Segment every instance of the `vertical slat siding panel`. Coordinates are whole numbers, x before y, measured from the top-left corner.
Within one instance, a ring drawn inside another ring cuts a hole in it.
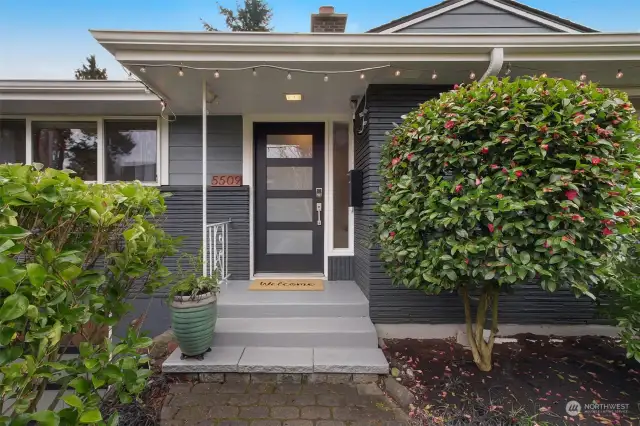
[[[354,256],[328,256],[328,278],[330,281],[337,280],[354,280]]]
[[[463,322],[462,304],[456,294],[429,296],[417,291],[393,286],[384,269],[377,246],[370,243],[376,218],[373,209],[375,198],[380,182],[378,171],[381,147],[387,137],[385,133],[391,130],[394,122],[400,123],[402,115],[416,108],[418,104],[438,95],[442,91],[450,90],[450,86],[384,85],[371,85],[367,92],[367,107],[369,111],[369,126],[363,134],[356,137],[356,168],[363,170],[365,179],[364,192],[364,207],[355,209],[355,280],[370,299],[370,316],[374,322],[383,324],[400,323],[423,323],[438,324]],[[567,324],[599,323],[594,306],[588,298],[575,299],[572,293],[565,290],[552,295],[546,293],[533,283],[517,288],[515,294],[502,296],[500,304],[500,322],[516,324],[541,324],[546,323]]]

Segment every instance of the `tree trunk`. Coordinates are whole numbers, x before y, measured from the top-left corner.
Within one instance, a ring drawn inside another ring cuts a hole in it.
[[[497,331],[498,317],[498,298],[499,294],[497,289],[489,285],[484,287],[478,303],[475,322],[473,321],[470,304],[470,299],[467,287],[461,287],[460,292],[464,305],[466,329],[467,336],[472,353],[474,361],[480,370],[486,372],[491,371],[492,365],[492,351]],[[487,342],[484,338],[484,331],[486,323],[486,310],[491,305],[491,319],[492,317],[491,332]]]

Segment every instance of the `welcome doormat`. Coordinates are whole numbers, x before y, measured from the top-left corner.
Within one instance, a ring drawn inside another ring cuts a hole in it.
[[[323,280],[319,279],[256,279],[251,282],[248,290],[257,291],[324,291],[324,285]]]

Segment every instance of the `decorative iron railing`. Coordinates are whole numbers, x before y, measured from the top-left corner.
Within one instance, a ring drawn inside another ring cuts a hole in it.
[[[231,220],[223,222],[217,223],[207,225],[206,253],[207,257],[207,271],[208,276],[214,276],[216,273],[220,279],[224,281],[229,277],[228,266],[228,249],[229,243],[228,238],[229,226]]]

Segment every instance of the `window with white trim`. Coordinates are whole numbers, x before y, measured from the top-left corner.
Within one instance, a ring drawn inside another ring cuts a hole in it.
[[[140,181],[146,184],[158,184],[160,180],[160,123],[157,117],[74,117],[69,119],[58,117],[34,117],[19,118],[11,117],[0,118],[0,163],[41,163],[46,167],[73,170],[79,178],[91,182]]]

